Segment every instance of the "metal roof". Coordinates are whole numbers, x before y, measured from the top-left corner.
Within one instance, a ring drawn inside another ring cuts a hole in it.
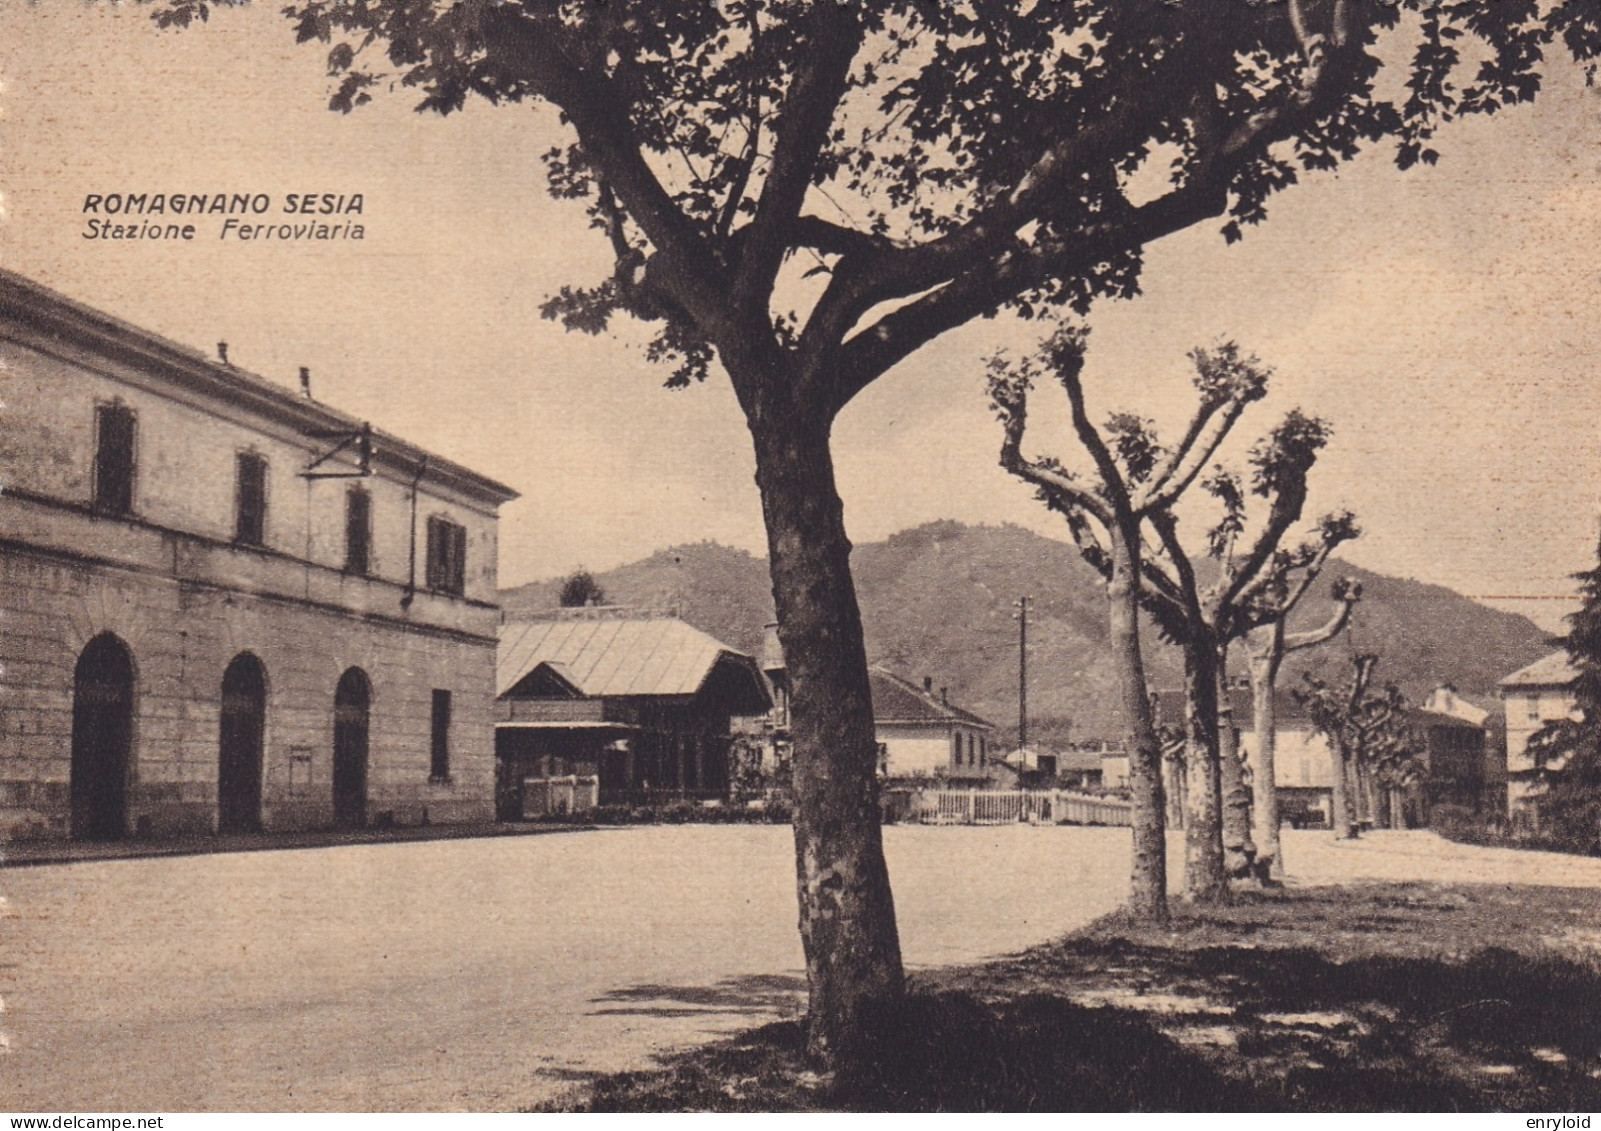
[[[1581,672],[1574,667],[1565,651],[1557,651],[1515,672],[1498,682],[1501,688],[1521,687],[1566,687],[1578,679]]]
[[[679,619],[665,616],[574,615],[506,624],[501,627],[497,661],[496,693],[503,696],[541,664],[548,665],[585,697],[695,695],[720,660],[730,660],[749,670],[754,681],[762,683],[753,660]]]

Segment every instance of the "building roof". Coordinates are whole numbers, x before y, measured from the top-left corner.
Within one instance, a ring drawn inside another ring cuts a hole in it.
[[[1577,680],[1580,673],[1572,664],[1566,651],[1557,651],[1520,669],[1499,681],[1499,686],[1504,689],[1513,688],[1556,688],[1567,687]]]
[[[1422,710],[1453,716],[1470,722],[1476,725],[1487,725],[1487,721],[1494,711],[1482,706],[1459,694],[1449,685],[1444,685],[1434,689],[1421,706]]]
[[[546,618],[502,624],[497,654],[496,695],[505,695],[539,667],[584,697],[691,696],[697,693],[719,665],[731,665],[748,673],[753,689],[748,706],[759,712],[770,706],[766,685],[753,659],[675,617],[600,609],[564,610]]]
[[[959,722],[984,729],[995,730],[994,724],[973,713],[948,702],[942,697],[875,665],[870,671],[870,684],[876,723],[893,723],[949,724]]]
[[[1310,726],[1306,711],[1286,688],[1279,687],[1275,695],[1276,720],[1278,729],[1300,729]],[[1155,692],[1158,725],[1184,726],[1186,708],[1185,692],[1181,690],[1165,690]],[[1242,731],[1254,731],[1255,722],[1253,697],[1250,688],[1233,687],[1229,693],[1229,705],[1236,727]]]
[[[1071,748],[1057,754],[1057,772],[1095,772],[1101,769],[1103,755],[1102,751]]]
[[[1486,728],[1483,722],[1476,722],[1458,715],[1422,708],[1408,708],[1405,715],[1412,724],[1417,726],[1467,730],[1482,733]]]
[[[129,363],[129,384],[144,384],[155,392],[182,390],[190,395],[238,407],[312,437],[317,432],[356,432],[364,422],[283,386],[75,301],[17,273],[0,269],[0,308],[6,321],[53,352],[66,344],[95,351],[96,355]],[[514,489],[381,430],[373,429],[373,462],[409,482],[418,477],[432,485],[445,485],[482,504],[497,505],[519,497]]]

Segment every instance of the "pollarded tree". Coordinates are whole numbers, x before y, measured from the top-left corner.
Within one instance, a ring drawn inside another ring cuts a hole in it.
[[[1204,538],[1211,579],[1201,582],[1196,556],[1184,546],[1172,508],[1151,513],[1148,521],[1158,536],[1161,554],[1146,557],[1146,602],[1166,637],[1181,646],[1185,657],[1187,738],[1186,887],[1194,897],[1206,899],[1225,894],[1228,880],[1249,876],[1254,859],[1249,796],[1231,719],[1226,719],[1229,647],[1271,616],[1280,615],[1280,599],[1298,574],[1316,573],[1333,549],[1357,534],[1349,513],[1323,515],[1311,537],[1290,549],[1281,545],[1302,516],[1308,494],[1308,477],[1331,432],[1326,422],[1294,409],[1250,451],[1250,486],[1234,473],[1218,468],[1201,484],[1221,505],[1222,515]],[[1248,524],[1247,501],[1250,494],[1267,501],[1266,515],[1252,530]],[[1265,385],[1269,372],[1252,358],[1249,362]]]
[[[1327,552],[1314,553],[1285,573],[1280,584],[1262,594],[1257,603],[1257,617],[1266,619],[1247,633],[1244,641],[1252,690],[1255,747],[1251,755],[1253,790],[1251,804],[1255,867],[1263,881],[1282,881],[1284,874],[1276,771],[1277,683],[1284,658],[1294,652],[1314,647],[1333,639],[1345,628],[1361,595],[1361,585],[1342,578],[1334,583],[1331,595],[1336,607],[1328,621],[1317,628],[1294,634],[1286,632],[1286,620],[1317,577],[1327,559]],[[1356,537],[1359,532],[1352,525],[1348,537]],[[1327,537],[1322,541],[1332,549],[1332,542]]]
[[[1534,97],[1543,47],[1558,33],[1585,59],[1601,48],[1601,0],[1562,0],[1542,17],[1533,0],[1216,0],[1080,0],[1027,4],[964,0],[284,0],[298,39],[327,46],[336,109],[348,111],[386,91],[410,92],[424,109],[450,113],[472,97],[503,105],[544,103],[558,110],[567,138],[544,154],[549,191],[584,208],[614,257],[612,274],[564,288],[546,310],[573,328],[599,334],[619,312],[652,322],[659,331],[650,350],[680,386],[708,376],[715,361],[731,382],[752,434],[779,625],[793,683],[797,883],[810,989],[808,1047],[830,1066],[844,1063],[864,1008],[902,994],[902,965],[878,822],[875,749],[865,655],[829,441],[833,419],[861,390],[930,340],[976,317],[1135,294],[1145,244],[1215,217],[1230,240],[1263,217],[1266,199],[1305,171],[1335,168],[1368,142],[1394,138],[1399,165],[1434,161],[1433,138],[1443,121]],[[159,21],[182,26],[233,0],[158,0]],[[1405,59],[1406,82],[1376,86],[1384,58]],[[1377,40],[1388,29],[1410,42],[1381,52]]]
[[[1356,839],[1361,824],[1376,817],[1374,789],[1381,779],[1402,783],[1415,773],[1416,753],[1407,728],[1404,699],[1394,683],[1374,691],[1371,678],[1380,658],[1372,653],[1353,657],[1353,673],[1348,686],[1337,688],[1307,672],[1303,674],[1304,687],[1292,693],[1307,710],[1315,732],[1326,737],[1330,749],[1332,776],[1331,821],[1336,839]]]
[[[1266,373],[1254,358],[1242,356],[1235,345],[1191,352],[1199,401],[1180,440],[1164,449],[1146,420],[1114,413],[1103,430],[1089,419],[1081,380],[1085,337],[1081,331],[1061,330],[1044,344],[1038,355],[1014,362],[999,354],[988,363],[991,400],[1003,427],[1000,466],[1034,487],[1041,501],[1064,517],[1083,558],[1106,578],[1112,650],[1118,673],[1125,725],[1134,821],[1134,853],[1131,905],[1138,914],[1158,920],[1166,918],[1166,889],[1162,752],[1149,701],[1137,624],[1151,568],[1143,547],[1143,526],[1163,522],[1178,499],[1198,477],[1248,405],[1265,394]],[[1216,794],[1216,682],[1201,656],[1216,649],[1202,637],[1206,626],[1198,608],[1159,621],[1165,633],[1186,643],[1186,775],[1192,797],[1200,790]],[[1092,477],[1078,476],[1054,456],[1030,460],[1022,452],[1030,390],[1044,376],[1054,377],[1067,393],[1075,436],[1095,467]],[[1222,881],[1221,845],[1215,800],[1186,808],[1186,883],[1189,893],[1211,898]],[[1194,752],[1211,734],[1211,749]],[[1215,843],[1217,861],[1209,861]]]

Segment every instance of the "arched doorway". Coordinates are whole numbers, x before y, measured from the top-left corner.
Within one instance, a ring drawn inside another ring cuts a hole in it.
[[[264,727],[266,706],[266,684],[264,668],[258,658],[248,652],[239,654],[229,665],[222,680],[218,788],[218,832],[225,833],[258,831],[260,827]]]
[[[132,742],[134,690],[134,671],[131,654],[123,641],[106,632],[92,639],[79,658],[74,675],[73,716],[70,778],[71,836],[86,840],[110,840],[119,838],[127,832],[126,801]]]
[[[350,668],[340,678],[336,694],[333,775],[334,824],[342,828],[361,828],[366,822],[369,711],[371,688],[367,675],[360,668]]]

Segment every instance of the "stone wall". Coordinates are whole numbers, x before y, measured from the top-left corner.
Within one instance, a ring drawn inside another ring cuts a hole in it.
[[[267,831],[313,828],[332,824],[334,688],[347,668],[360,667],[372,683],[366,819],[404,824],[492,820],[494,767],[492,707],[495,612],[469,608],[476,632],[417,623],[397,619],[310,602],[281,592],[255,591],[11,543],[0,549],[0,837],[68,835],[74,670],[86,644],[100,633],[113,633],[132,653],[135,671],[134,725],[125,822],[130,834],[161,836],[216,830],[221,681],[229,663],[244,651],[261,661],[268,680],[260,820]],[[452,691],[449,780],[430,781],[432,690]]]

